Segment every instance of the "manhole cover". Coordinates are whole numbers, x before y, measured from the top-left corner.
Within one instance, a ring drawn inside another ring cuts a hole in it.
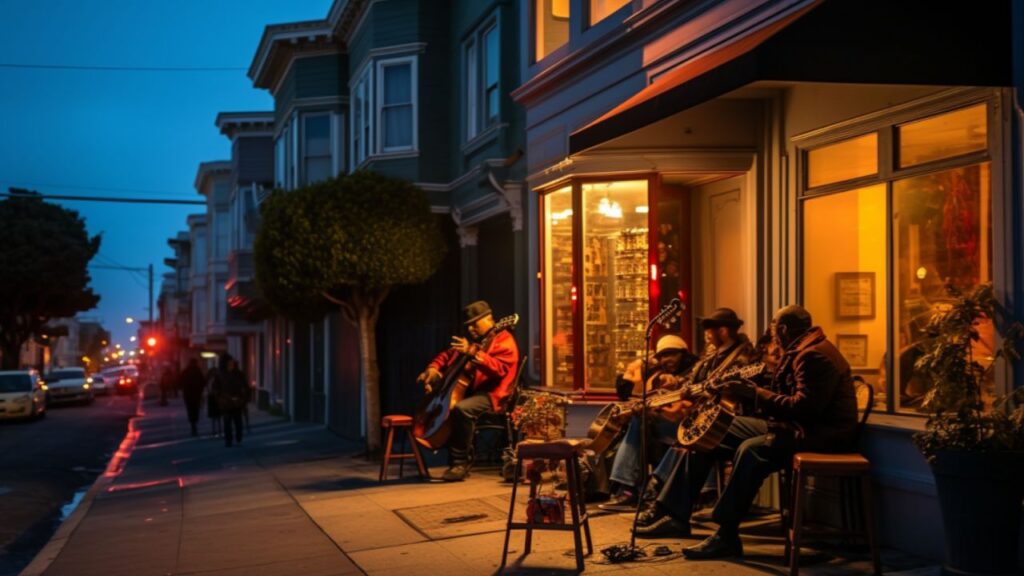
[[[507,512],[507,500],[490,498],[492,499],[475,499],[437,504],[401,509],[394,511],[406,522],[430,538],[434,539],[504,530]]]

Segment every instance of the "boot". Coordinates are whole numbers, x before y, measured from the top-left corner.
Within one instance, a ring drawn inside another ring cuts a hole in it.
[[[466,451],[449,448],[449,467],[442,476],[442,479],[447,482],[463,481],[469,474],[471,465]]]

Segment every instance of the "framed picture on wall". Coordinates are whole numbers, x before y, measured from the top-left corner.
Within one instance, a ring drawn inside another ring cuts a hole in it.
[[[868,336],[859,334],[850,335],[848,334],[836,334],[836,345],[838,350],[848,362],[852,368],[866,367],[868,364]]]
[[[876,316],[875,304],[875,296],[876,284],[874,272],[837,272],[835,283],[836,310],[838,319],[870,319]]]

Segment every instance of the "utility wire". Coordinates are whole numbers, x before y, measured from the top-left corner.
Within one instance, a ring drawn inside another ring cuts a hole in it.
[[[0,181],[10,187],[29,189],[45,188],[58,189],[70,189],[109,192],[128,192],[147,195],[160,195],[183,196],[195,199],[196,193],[189,193],[175,192],[164,190],[156,190],[132,188],[87,186],[66,184],[53,184],[16,182],[3,180]]]
[[[79,65],[57,64],[0,63],[0,68],[19,69],[66,70],[99,71],[134,72],[204,72],[245,71],[249,68],[243,67],[213,66],[124,66],[102,65]]]
[[[202,200],[139,198],[93,196],[58,195],[54,194],[28,194],[20,193],[0,192],[0,197],[23,198],[35,198],[55,200],[80,201],[121,203],[152,204],[189,205],[205,206],[206,202]]]

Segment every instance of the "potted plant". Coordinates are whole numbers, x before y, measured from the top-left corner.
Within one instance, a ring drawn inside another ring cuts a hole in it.
[[[944,572],[950,574],[1018,574],[1018,543],[1024,494],[1024,393],[1020,387],[1007,397],[993,398],[983,394],[1001,358],[1014,363],[1020,358],[1016,347],[1024,334],[1024,328],[996,298],[991,284],[983,284],[966,291],[948,287],[953,304],[933,316],[926,329],[926,339],[918,344],[921,355],[915,363],[915,374],[931,384],[922,406],[930,413],[925,431],[915,434],[914,441],[930,463],[935,479],[945,529],[947,560]],[[975,356],[975,346],[982,340],[979,328],[984,325],[992,325],[1002,336],[1002,343],[983,359]]]

